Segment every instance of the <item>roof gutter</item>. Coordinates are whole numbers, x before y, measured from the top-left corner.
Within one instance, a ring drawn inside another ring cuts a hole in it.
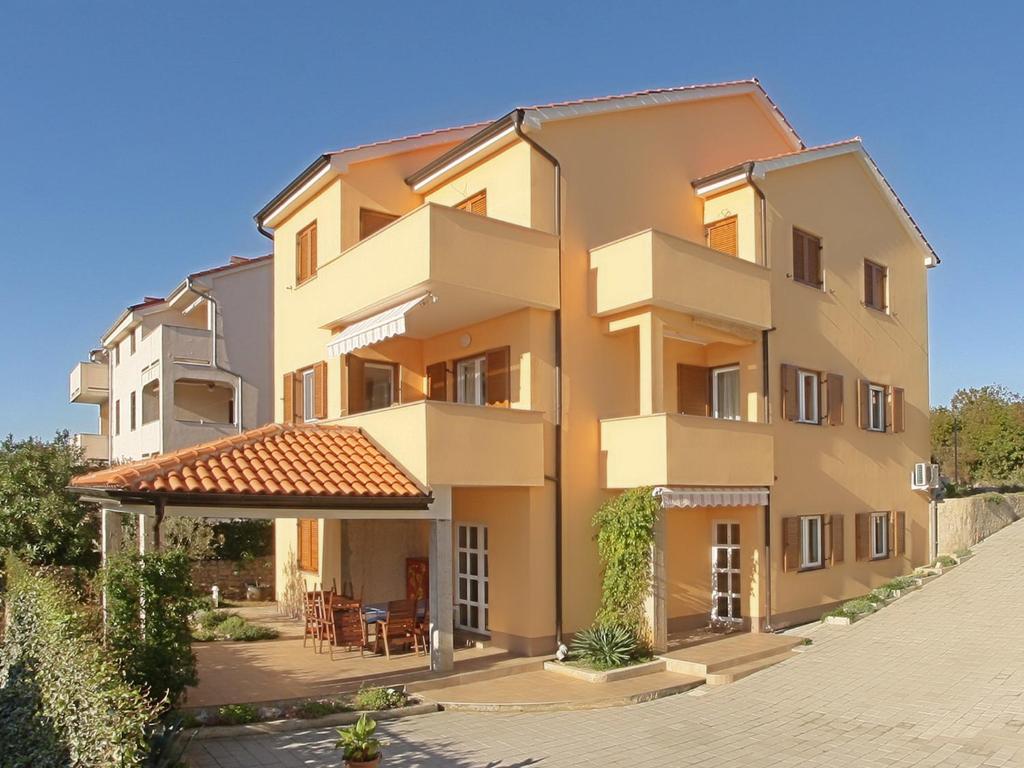
[[[552,164],[554,171],[554,228],[557,239],[558,257],[558,283],[559,307],[554,313],[555,401],[555,445],[554,468],[555,501],[554,518],[555,540],[555,641],[558,646],[563,642],[563,485],[562,451],[563,439],[562,414],[563,390],[562,377],[563,355],[561,306],[562,302],[562,257],[561,168],[559,160],[524,132],[522,126],[525,116],[525,109],[518,109],[510,114],[513,129],[516,135]]]
[[[195,506],[202,507],[334,509],[371,509],[426,510],[434,500],[432,495],[409,497],[363,497],[307,496],[280,494],[251,494],[135,491],[105,487],[70,486],[65,489],[74,494],[99,500],[108,499],[123,504],[163,505],[181,507]]]
[[[259,211],[254,216],[258,231],[273,241],[273,234],[264,227],[264,221],[273,212],[280,207],[315,177],[326,169],[330,164],[330,155],[322,154],[308,166],[291,182]]]
[[[431,181],[472,156],[482,151],[513,131],[522,138],[523,134],[518,126],[521,124],[523,109],[513,111],[491,123],[461,143],[436,158],[406,178],[405,182],[415,191],[419,191]]]

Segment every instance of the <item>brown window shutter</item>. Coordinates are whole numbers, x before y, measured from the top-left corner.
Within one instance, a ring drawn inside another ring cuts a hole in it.
[[[895,553],[898,557],[904,555],[906,551],[906,516],[904,511],[895,511],[894,516],[895,536],[893,537],[895,541]]]
[[[487,216],[487,200],[486,189],[467,198],[455,206],[456,208],[470,212],[478,215]]]
[[[353,354],[347,354],[346,359],[346,372],[348,391],[348,414],[362,413],[365,409],[364,376],[364,361],[360,358]]]
[[[786,364],[781,364],[782,417],[789,421],[797,421],[799,414],[798,369],[794,366]]]
[[[828,403],[828,423],[833,426],[841,426],[844,422],[844,381],[843,376],[835,373],[827,373],[826,380]]]
[[[378,231],[399,218],[397,215],[363,208],[360,208],[359,215],[359,239],[362,240]]]
[[[706,367],[683,364],[677,364],[677,397],[678,411],[685,414],[706,416],[710,415],[709,377],[711,372]]]
[[[819,238],[795,228],[793,228],[793,276],[794,280],[818,287],[822,286],[821,271],[821,242]]]
[[[316,274],[318,265],[317,245],[318,247],[317,225],[315,220],[309,228],[309,276]]]
[[[426,367],[427,383],[427,399],[439,401],[447,401],[447,365],[445,361],[441,361],[430,365]]]
[[[804,247],[804,239],[800,231],[794,228],[793,233],[793,278],[798,281],[802,282],[806,282]]]
[[[738,231],[737,218],[735,216],[707,225],[706,230],[706,243],[712,249],[733,256],[738,255]]]
[[[866,430],[870,429],[870,397],[869,382],[862,379],[857,382],[858,397],[857,401],[858,409],[858,423],[860,428]]]
[[[283,392],[283,422],[286,424],[293,424],[295,420],[295,374],[291,372],[283,374],[283,382],[282,386]]]
[[[831,565],[835,565],[844,562],[845,539],[844,536],[844,520],[842,515],[838,514],[832,514],[829,519],[830,523],[831,557]]]
[[[312,572],[319,572],[319,521],[315,519],[309,520],[310,526],[310,553],[309,570]]]
[[[903,388],[897,387],[891,387],[891,398],[892,412],[890,420],[892,431],[896,433],[901,433],[905,431],[905,392]]]
[[[830,516],[821,515],[822,545],[822,561],[823,567],[827,567],[832,564],[833,548],[833,541],[832,528],[833,520]]]
[[[801,526],[799,517],[789,517],[783,519],[783,545],[784,571],[796,571],[800,569],[801,562]]]
[[[328,414],[327,368],[327,363],[323,361],[317,363],[313,366],[314,374],[314,418],[319,419],[326,419]]]
[[[486,368],[485,391],[487,404],[502,407],[510,407],[511,394],[510,355],[510,347],[504,347],[486,352]]]
[[[870,541],[870,513],[857,513],[855,518],[856,530],[856,559],[859,561],[870,560],[870,555],[869,547]]]

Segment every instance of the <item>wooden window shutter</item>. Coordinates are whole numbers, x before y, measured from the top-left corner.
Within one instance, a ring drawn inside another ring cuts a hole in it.
[[[353,354],[347,354],[346,359],[346,372],[348,392],[348,414],[362,413],[365,409],[364,376],[364,361],[360,358]]]
[[[291,372],[283,374],[283,382],[282,386],[283,392],[283,420],[285,424],[293,424],[295,421],[295,415],[296,411],[295,404],[295,374]]]
[[[316,573],[319,569],[318,557],[319,553],[318,535],[319,521],[315,519],[298,519],[298,550],[299,568],[303,571]]]
[[[889,422],[894,433],[901,433],[905,431],[905,392],[903,388],[897,387],[891,387],[891,405],[892,411]]]
[[[893,538],[895,542],[895,553],[898,557],[904,555],[906,551],[906,516],[904,511],[896,511],[893,516],[894,518],[895,536]]]
[[[870,429],[870,386],[868,381],[860,379],[857,385],[858,396],[857,400],[858,406],[858,423],[860,428],[866,430]]]
[[[447,365],[445,361],[441,361],[430,365],[426,367],[427,385],[427,390],[426,395],[428,400],[447,401]]]
[[[328,414],[327,368],[327,363],[323,361],[317,363],[313,366],[314,376],[314,400],[313,415],[315,419],[326,419]]]
[[[826,383],[828,402],[828,423],[832,426],[841,426],[844,422],[844,380],[842,375],[829,372],[826,376]]]
[[[486,404],[502,407],[510,407],[511,396],[510,351],[509,346],[486,352],[486,369],[485,390]]]
[[[799,417],[799,398],[798,369],[794,366],[786,364],[781,364],[782,417],[789,421],[796,421]]]
[[[832,517],[822,515],[820,519],[821,523],[822,563],[823,568],[832,565],[833,545],[833,540],[832,531],[833,521]]]
[[[784,571],[796,571],[800,569],[801,561],[801,522],[800,517],[788,517],[783,519],[783,563]]]
[[[459,203],[455,207],[478,215],[487,216],[487,199],[486,190],[482,190]]]
[[[870,529],[871,517],[870,513],[857,513],[855,518],[856,548],[856,560],[862,561],[871,559],[869,545],[870,547]]]
[[[735,216],[707,225],[706,230],[706,243],[712,249],[733,256],[738,255],[738,231],[737,218]]]
[[[677,395],[678,411],[683,414],[706,416],[710,416],[710,406],[709,381],[710,371],[706,367],[683,364],[677,364]]]
[[[835,565],[844,562],[845,539],[844,538],[844,517],[840,514],[834,514],[829,517],[830,537],[831,546],[830,549],[830,565]]]
[[[820,288],[822,284],[821,273],[821,239],[795,228],[793,228],[793,279]]]
[[[315,221],[296,234],[296,283],[302,282],[314,275],[317,270],[317,225]]]
[[[398,215],[361,208],[359,214],[359,239],[362,240],[378,231],[399,218]]]
[[[807,281],[805,268],[804,245],[804,241],[802,233],[794,227],[793,232],[793,278],[798,281],[803,282]]]

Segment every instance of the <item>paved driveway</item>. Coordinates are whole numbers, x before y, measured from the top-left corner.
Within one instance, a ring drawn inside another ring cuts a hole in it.
[[[821,627],[810,631],[815,644],[782,664],[726,687],[699,689],[691,693],[621,709],[522,715],[440,713],[397,721],[381,729],[388,742],[385,766],[702,766],[758,768],[762,766],[1024,766],[1024,624],[1021,559],[1024,554],[1024,522],[1003,530],[976,548],[977,556],[934,582],[851,628]],[[193,768],[240,768],[244,766],[339,766],[339,756],[330,748],[335,732],[329,730],[196,742],[191,755]]]

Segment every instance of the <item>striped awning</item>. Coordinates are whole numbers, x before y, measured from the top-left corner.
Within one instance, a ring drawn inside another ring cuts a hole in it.
[[[733,507],[762,506],[768,503],[769,491],[768,487],[688,487],[684,488],[656,487],[653,492],[654,496],[660,498],[662,508]]]
[[[381,312],[375,315],[355,323],[336,335],[328,342],[327,349],[328,357],[337,357],[395,336],[404,334],[406,330],[406,313],[430,298],[428,293]]]

